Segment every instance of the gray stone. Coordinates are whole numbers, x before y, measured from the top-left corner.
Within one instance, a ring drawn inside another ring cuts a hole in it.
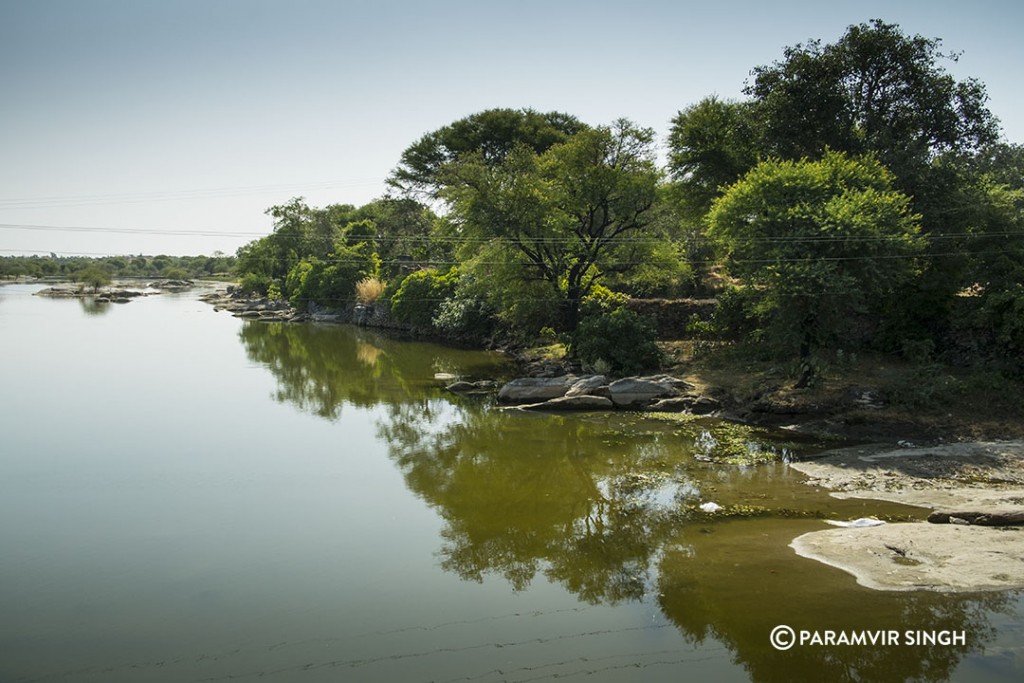
[[[634,377],[621,379],[611,383],[608,387],[611,395],[611,400],[618,406],[640,406],[645,405],[658,398],[669,397],[677,395],[678,391],[668,385]]]
[[[574,375],[566,375],[561,377],[549,378],[519,378],[506,383],[499,392],[497,398],[498,402],[508,404],[534,403],[560,397],[565,394],[577,379]]]
[[[599,389],[607,384],[607,378],[603,375],[594,375],[580,379],[572,385],[564,396],[571,397],[585,395],[594,395],[595,390]]]
[[[560,410],[566,411],[577,410],[612,410],[615,406],[609,398],[587,395],[563,396],[543,402],[518,406],[523,410]]]

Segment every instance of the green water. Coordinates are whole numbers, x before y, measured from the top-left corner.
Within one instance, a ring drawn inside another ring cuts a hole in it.
[[[542,415],[495,410],[487,400],[448,395],[433,375],[442,371],[470,379],[505,376],[509,371],[497,355],[401,341],[350,327],[244,323],[197,301],[194,294],[152,296],[119,306],[32,297],[35,286],[0,286],[0,680],[7,681],[678,681],[903,680],[1018,681],[1024,672],[1024,606],[1018,594],[945,595],[871,592],[840,571],[797,557],[787,545],[798,534],[825,527],[820,518],[918,514],[911,509],[859,501],[836,501],[805,485],[784,463],[743,467],[722,460],[757,449],[800,457],[819,447],[708,420],[684,422],[629,414]],[[771,648],[768,635],[778,623],[809,630],[919,629],[965,631],[965,645]],[[723,520],[700,513],[696,506],[709,500],[751,515]]]

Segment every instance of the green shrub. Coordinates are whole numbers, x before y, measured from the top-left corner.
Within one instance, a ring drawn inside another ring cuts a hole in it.
[[[474,341],[482,341],[493,334],[495,326],[494,310],[484,298],[457,292],[455,296],[445,299],[438,307],[437,312],[432,321],[433,327],[447,336]]]
[[[242,277],[237,287],[238,290],[247,295],[252,295],[265,296],[270,288],[274,283],[273,279],[267,275],[255,273],[249,273]]]
[[[423,330],[434,330],[433,322],[443,301],[454,295],[457,273],[441,273],[436,270],[421,270],[406,276],[391,297],[392,312],[397,320],[409,324],[415,328]]]
[[[377,271],[379,264],[377,257],[364,246],[352,247],[337,245],[328,261],[320,261],[314,257],[300,261],[289,272],[285,280],[284,292],[289,298],[293,305],[303,305],[312,302],[336,308],[355,300],[356,282],[373,276]]]
[[[609,313],[623,307],[629,299],[627,295],[613,291],[602,285],[594,285],[589,293],[580,301],[580,315],[581,319]]]
[[[574,337],[573,350],[584,364],[591,367],[605,363],[613,373],[623,375],[634,374],[658,367],[663,359],[656,343],[656,328],[652,322],[627,309],[621,308],[610,312],[586,318],[580,323]]]

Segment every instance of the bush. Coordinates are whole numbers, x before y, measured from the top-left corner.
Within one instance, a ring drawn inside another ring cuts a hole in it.
[[[628,295],[613,291],[601,285],[594,285],[589,293],[580,301],[580,313],[581,319],[598,316],[604,314],[610,313],[625,306],[629,299]]]
[[[376,255],[360,247],[346,247],[338,245],[328,261],[320,261],[314,257],[300,261],[289,272],[285,280],[284,290],[293,305],[299,306],[313,302],[332,307],[337,308],[356,298],[356,282],[372,277],[379,265]]]
[[[440,273],[436,270],[421,270],[404,277],[401,284],[391,298],[392,312],[397,320],[407,323],[416,328],[423,330],[434,330],[433,321],[442,303],[454,294],[457,273]]]
[[[270,288],[274,283],[273,279],[267,275],[254,273],[247,273],[240,281],[237,288],[242,294],[265,296]]]
[[[662,356],[655,342],[656,329],[653,323],[626,309],[622,308],[582,320],[574,336],[573,350],[583,363],[588,366],[606,365],[612,372],[622,375],[636,374],[645,370],[657,368],[661,364]]]
[[[476,342],[482,341],[493,334],[495,326],[494,309],[482,298],[458,291],[455,296],[445,299],[439,306],[432,322],[434,328],[448,336]]]

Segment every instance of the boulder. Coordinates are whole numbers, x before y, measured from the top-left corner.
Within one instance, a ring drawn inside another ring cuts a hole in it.
[[[581,378],[572,385],[564,396],[570,397],[586,395],[594,395],[596,390],[607,385],[607,378],[603,375],[595,375],[587,377]]]
[[[539,403],[522,405],[518,407],[525,410],[608,410],[613,409],[614,405],[610,399],[603,397],[587,395],[578,395],[574,396],[563,396]]]
[[[497,399],[499,403],[512,404],[535,403],[563,396],[578,379],[573,375],[566,375],[561,377],[549,378],[519,378],[506,383],[499,391]]]
[[[669,385],[635,377],[621,379],[611,383],[608,387],[612,401],[618,406],[645,406],[655,399],[674,396],[679,392]]]

